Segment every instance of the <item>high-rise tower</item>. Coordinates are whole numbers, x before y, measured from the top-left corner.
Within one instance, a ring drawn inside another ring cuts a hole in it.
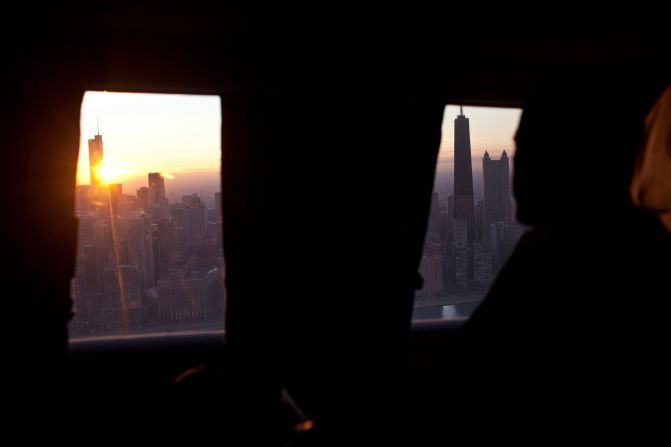
[[[466,245],[472,245],[475,238],[475,224],[472,167],[470,136],[469,120],[463,113],[463,107],[461,107],[460,112],[454,122],[454,219],[462,221],[466,228]]]
[[[454,122],[454,190],[452,200],[451,239],[447,249],[448,266],[447,277],[447,283],[450,288],[454,287],[458,291],[468,291],[474,286],[474,243],[476,238],[474,200],[469,121],[463,113],[463,106]]]
[[[157,172],[148,174],[148,183],[150,191],[150,203],[157,203],[161,201],[166,199],[165,182],[164,178],[162,174]]]
[[[88,139],[89,151],[90,175],[90,184],[94,193],[99,191],[104,184],[100,171],[103,166],[103,145],[102,136],[99,134],[94,136],[94,139]]]
[[[484,203],[483,212],[484,234],[484,239],[489,242],[491,230],[490,229],[491,224],[500,223],[510,223],[512,220],[512,208],[510,188],[509,159],[504,149],[500,160],[492,160],[486,150],[483,159],[483,183]]]
[[[162,174],[157,172],[148,173],[148,208],[152,221],[152,223],[157,224],[161,218],[168,217],[170,213],[169,203],[166,197],[165,180]]]

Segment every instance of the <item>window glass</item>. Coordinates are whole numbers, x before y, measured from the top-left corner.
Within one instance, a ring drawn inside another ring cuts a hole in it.
[[[419,270],[424,282],[415,299],[413,319],[461,319],[469,317],[485,296],[496,275],[510,255],[515,245],[526,229],[515,220],[515,203],[513,199],[511,179],[515,146],[513,138],[521,115],[521,109],[449,106],[445,107],[440,150],[436,171],[431,207],[424,248]]]
[[[79,220],[76,273],[71,286],[75,315],[69,325],[70,339],[74,342],[107,338],[153,336],[178,332],[223,331],[225,302],[220,195],[220,135],[221,121],[220,98],[215,96],[175,95],[99,92],[88,91],[84,96],[80,122],[81,136],[77,174],[75,213]]]

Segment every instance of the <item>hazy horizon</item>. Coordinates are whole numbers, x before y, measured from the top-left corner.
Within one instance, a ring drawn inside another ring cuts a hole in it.
[[[99,131],[103,138],[106,180],[111,183],[122,183],[124,194],[135,195],[138,188],[147,185],[147,173],[162,172],[166,180],[166,193],[169,198],[178,199],[183,195],[197,193],[209,201],[212,194],[220,190],[221,130],[221,114],[220,97],[211,95],[188,95],[100,92],[88,91],[83,97],[80,121],[81,136],[77,175],[77,185],[89,184],[88,140]],[[502,151],[506,150],[510,159],[514,157],[514,136],[521,114],[521,109],[514,109],[465,106],[462,112],[469,118],[475,195],[481,195],[482,158],[486,149],[494,160],[500,158]],[[450,193],[453,187],[454,120],[460,112],[458,105],[445,105],[442,132],[434,189],[442,194]]]
[[[221,145],[220,139],[221,123],[220,97],[210,95],[187,95],[99,92],[85,92],[81,107],[80,126],[81,132],[77,176],[77,185],[90,184],[88,149],[88,140],[99,132],[103,139],[103,147],[106,182],[111,183],[121,183],[125,194],[135,195],[137,189],[147,185],[147,173],[160,172],[165,175],[167,196],[180,196],[184,194],[203,193],[220,189],[220,175]]]
[[[515,108],[476,107],[463,106],[464,114],[469,120],[471,143],[471,155],[473,171],[474,195],[476,199],[482,194],[482,159],[486,150],[492,159],[499,160],[504,149],[512,162],[515,152],[514,136],[523,110]],[[458,105],[446,105],[441,128],[442,135],[434,185],[434,190],[441,194],[451,193],[453,189],[454,149],[454,119],[461,113]],[[513,167],[511,162],[511,176]]]

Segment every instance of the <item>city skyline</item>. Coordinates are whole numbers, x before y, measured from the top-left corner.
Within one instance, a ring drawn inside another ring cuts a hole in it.
[[[70,335],[74,338],[116,335],[139,335],[148,327],[150,331],[199,330],[222,330],[225,309],[224,266],[222,247],[222,229],[221,209],[215,205],[221,195],[214,193],[214,207],[209,207],[198,193],[182,196],[181,200],[173,203],[167,198],[165,180],[159,172],[149,172],[145,184],[133,194],[123,194],[123,184],[77,185],[75,211],[79,221],[76,272],[71,288],[75,314],[70,323]],[[105,156],[102,136],[98,135],[91,140],[93,159],[101,159]]]
[[[164,138],[181,129],[173,120],[173,127],[159,138],[160,129],[148,119],[149,134],[133,136],[130,153],[121,139],[110,136],[102,125],[98,128],[95,103],[91,98],[103,98],[101,104],[118,109],[119,126],[133,120],[134,132],[143,132],[141,116],[157,109],[176,106],[183,98],[156,98],[152,95],[108,94],[97,95],[89,91],[82,107],[82,121],[95,122],[94,131],[89,133],[83,124],[78,174],[76,213],[80,221],[77,257],[77,271],[72,287],[76,315],[70,326],[75,337],[139,334],[145,331],[223,328],[225,298],[219,162],[220,114],[217,96],[216,126],[196,125],[183,137],[169,142]],[[458,156],[452,174],[441,172],[454,186],[454,195],[433,194],[429,229],[419,271],[425,280],[425,288],[418,294],[420,307],[431,305],[458,305],[457,313],[473,308],[510,252],[522,229],[514,222],[509,204],[510,191],[507,153],[514,153],[513,134],[520,110],[489,110],[491,116],[505,113],[506,132],[482,132],[483,124],[470,118],[483,115],[479,108],[445,106],[441,159],[445,159],[444,147],[455,147]],[[179,190],[178,181],[189,174],[210,185],[208,193],[192,188]],[[190,149],[204,140],[205,131],[211,143],[202,151]],[[171,154],[181,156],[183,165],[170,167]],[[491,149],[471,144],[471,140],[493,142]],[[199,171],[193,163],[206,159],[211,163]],[[441,176],[440,157],[437,167],[437,187]],[[151,141],[145,152],[137,143]],[[138,112],[137,101],[146,102]]]
[[[221,125],[220,97],[212,95],[177,95],[89,91],[85,94],[82,104],[80,123],[81,134],[77,176],[77,185],[89,184],[88,139],[99,133],[105,135],[106,161],[105,173],[113,183],[124,183],[130,190],[141,187],[148,172],[161,172],[168,181],[186,184],[183,188],[173,186],[173,190],[206,192],[190,185],[219,182],[221,147],[220,133]],[[521,114],[521,109],[464,106],[464,113],[473,120],[472,150],[473,172],[476,177],[481,175],[482,158],[486,149],[492,154],[499,154],[505,149],[512,159],[515,151],[514,136]],[[446,105],[441,129],[442,135],[436,173],[450,175],[454,165],[453,120],[459,113],[459,105]]]
[[[416,318],[464,317],[470,314],[484,297],[493,279],[512,252],[524,229],[515,219],[511,194],[510,159],[507,152],[514,152],[504,148],[486,149],[481,153],[474,153],[472,140],[483,140],[476,136],[483,125],[472,118],[467,108],[446,106],[441,146],[453,148],[450,170],[442,169],[438,163],[437,168],[423,253],[418,270],[423,279],[423,288],[417,292],[414,314]],[[506,132],[512,142],[519,111],[494,109],[487,112],[499,114],[505,112],[502,121],[508,125]],[[448,120],[452,126],[444,125]]]
[[[105,140],[105,164],[101,174],[107,183],[122,183],[131,191],[143,186],[148,172],[161,172],[167,180],[182,183],[184,187],[172,188],[199,191],[190,185],[206,182],[219,184],[221,149],[220,137],[221,121],[220,97],[211,95],[179,95],[103,92],[85,92],[82,104],[80,122],[81,130],[77,171],[77,185],[90,184],[88,140],[102,134]]]
[[[143,167],[150,169],[139,189],[124,187],[121,177],[113,175],[107,162],[108,152],[102,133],[98,128],[96,135],[87,140],[90,184],[76,185],[75,213],[79,221],[78,230],[76,271],[71,286],[75,314],[69,324],[70,334],[73,338],[87,337],[113,333],[120,335],[133,334],[147,326],[175,331],[185,324],[190,328],[222,329],[225,306],[221,208],[216,205],[218,191],[212,194],[211,202],[197,193],[191,193],[172,203],[168,197],[165,180],[170,177],[154,170],[154,162]]]
[[[491,154],[499,154],[505,149],[511,159],[514,155],[515,151],[514,135],[519,123],[522,112],[520,108],[500,108],[468,106],[463,106],[463,113],[471,120],[471,155],[474,171],[481,172],[482,159],[486,150]],[[454,163],[454,120],[460,113],[460,105],[446,105],[444,110],[443,121],[441,128],[442,135],[437,166],[437,172],[451,171]]]

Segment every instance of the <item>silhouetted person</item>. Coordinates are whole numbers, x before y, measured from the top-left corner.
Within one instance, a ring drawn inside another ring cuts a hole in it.
[[[519,222],[531,226],[498,276],[483,303],[464,326],[455,343],[454,352],[440,367],[436,380],[444,382],[443,401],[450,405],[449,417],[454,422],[490,430],[502,429],[511,434],[526,436],[538,429],[552,439],[562,433],[573,435],[587,429],[588,434],[634,422],[641,415],[640,405],[663,352],[663,320],[659,317],[667,311],[668,292],[664,287],[671,253],[670,238],[654,213],[635,207],[629,193],[632,173],[642,142],[644,117],[654,98],[648,85],[614,70],[607,73],[574,72],[557,76],[526,103],[516,136],[513,186]]]
[[[634,173],[631,190],[632,198],[637,205],[657,212],[668,231],[671,231],[671,163],[671,85],[665,89],[646,119],[645,127],[646,137],[646,146],[639,159]]]

